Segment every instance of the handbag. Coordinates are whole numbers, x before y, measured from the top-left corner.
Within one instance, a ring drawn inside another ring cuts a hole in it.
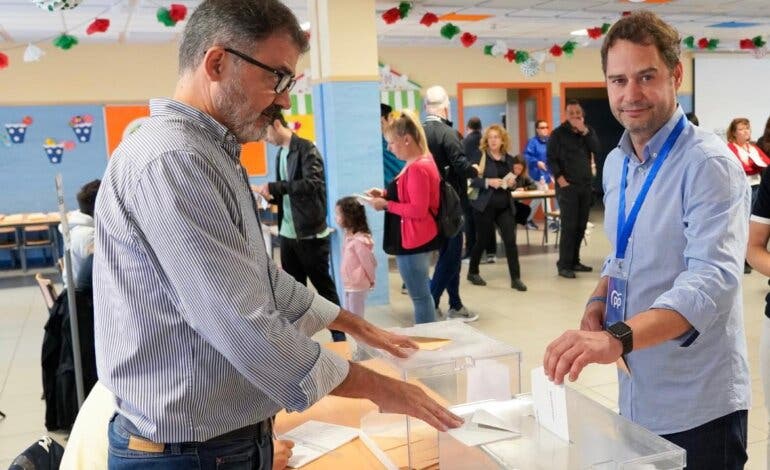
[[[469,200],[475,200],[478,198],[480,190],[479,188],[471,186],[471,179],[468,179],[468,185],[467,194]],[[486,159],[486,153],[482,151],[479,164],[478,177],[483,177],[485,169]]]

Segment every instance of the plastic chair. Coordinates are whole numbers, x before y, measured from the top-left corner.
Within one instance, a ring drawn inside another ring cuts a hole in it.
[[[18,258],[20,250],[20,245],[16,229],[13,227],[8,227],[4,228],[0,228],[0,250],[8,250],[11,256],[14,269],[18,264],[19,260]]]
[[[22,241],[21,245],[22,257],[22,270],[27,271],[27,262],[26,251],[34,249],[42,249],[45,257],[47,249],[51,249],[51,265],[55,264],[55,260],[59,257],[56,237],[51,226],[42,224],[24,227],[22,234]],[[33,220],[31,216],[28,220]]]
[[[46,305],[49,310],[53,307],[55,300],[58,296],[58,293],[51,280],[46,278],[39,273],[35,274],[35,280],[37,281]]]

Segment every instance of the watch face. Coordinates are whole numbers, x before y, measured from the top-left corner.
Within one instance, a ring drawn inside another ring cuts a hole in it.
[[[609,326],[608,329],[614,336],[618,337],[622,337],[627,335],[631,333],[630,327],[626,324],[622,322],[618,322]]]

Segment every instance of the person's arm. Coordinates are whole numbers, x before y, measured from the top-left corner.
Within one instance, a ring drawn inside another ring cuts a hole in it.
[[[268,189],[270,194],[274,197],[277,195],[289,195],[289,197],[294,197],[300,195],[314,195],[324,190],[325,184],[323,160],[317,148],[310,142],[296,137],[292,137],[292,142],[297,138],[296,144],[291,146],[299,153],[297,157],[301,166],[301,178],[293,180],[279,181],[268,183]]]
[[[562,156],[561,133],[557,128],[548,140],[546,154],[547,164],[551,171],[554,180],[567,180],[563,173]]]
[[[588,132],[584,136],[588,147],[591,153],[593,154],[596,159],[601,149],[601,146],[599,138],[596,132],[592,127],[586,126]]]
[[[430,191],[426,190],[430,185],[432,181],[428,170],[424,167],[413,164],[406,179],[406,191],[409,195],[410,202],[406,203],[391,201],[387,201],[386,209],[390,212],[399,215],[404,218],[409,218],[420,219],[429,216],[430,195]]]
[[[456,174],[466,178],[473,178],[478,176],[478,172],[471,161],[467,158],[464,152],[460,141],[454,130],[450,128],[449,131],[444,133],[444,137],[442,141],[442,147],[449,162]]]
[[[249,243],[236,196],[237,192],[219,172],[215,171],[207,157],[187,152],[170,152],[157,159],[140,174],[127,206],[136,224],[138,242],[143,244],[160,267],[156,289],[162,289],[178,309],[188,325],[223,356],[250,382],[287,410],[304,410],[339,385],[348,374],[348,363],[334,353],[325,350],[293,326],[283,313],[274,306],[274,295],[281,295],[283,289],[291,290],[299,311],[310,307],[313,296],[307,288],[270,270],[263,244]]]

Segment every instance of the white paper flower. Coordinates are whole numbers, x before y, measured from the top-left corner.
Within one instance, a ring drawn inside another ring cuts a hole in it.
[[[546,54],[545,50],[540,52],[534,53],[531,57],[535,59],[538,63],[539,64],[543,64],[543,63],[546,59]]]
[[[760,47],[753,50],[753,54],[756,59],[761,59],[765,57],[768,53],[768,49],[766,45],[761,47]]]
[[[520,64],[521,72],[526,78],[530,78],[536,75],[539,71],[540,65],[538,61],[530,57],[528,60]]]
[[[49,11],[54,11],[72,9],[76,8],[80,4],[82,0],[32,0],[33,3],[42,9]]]
[[[508,48],[504,41],[500,40],[499,40],[497,41],[496,41],[491,50],[492,55],[495,57],[499,57],[503,55],[507,52]]]
[[[30,43],[27,47],[23,55],[23,62],[34,62],[39,61],[45,52],[34,44]]]

